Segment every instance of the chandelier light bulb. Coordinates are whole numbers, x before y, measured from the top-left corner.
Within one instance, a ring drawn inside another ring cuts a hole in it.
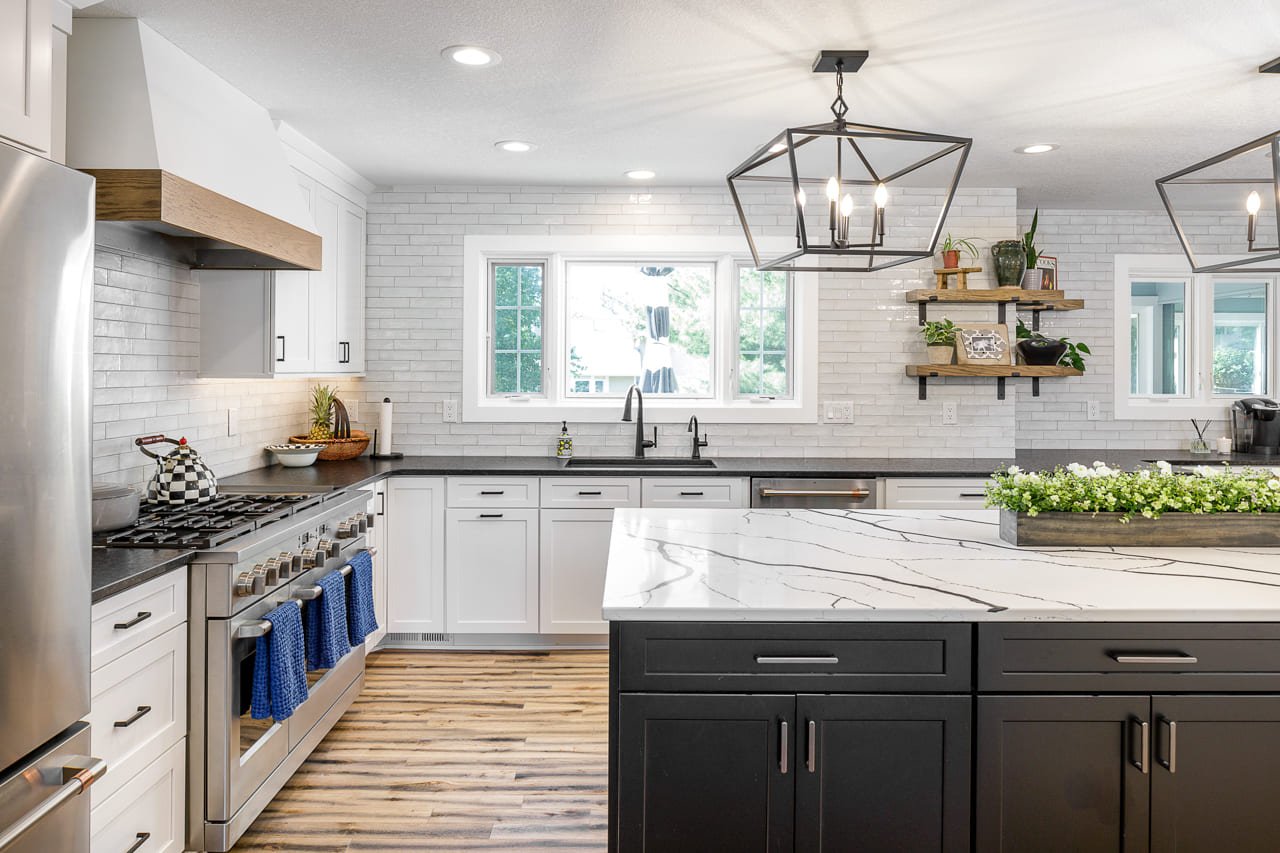
[[[1253,191],[1248,196],[1246,202],[1246,209],[1249,215],[1253,216],[1257,215],[1260,210],[1261,204],[1261,199],[1258,191]]]
[[[829,201],[834,202],[838,199],[839,193],[839,184],[834,176],[828,179],[826,186],[826,195]]]
[[[840,214],[845,217],[849,217],[853,210],[854,204],[852,196],[850,194],[846,194],[841,201],[840,206]]]
[[[886,185],[883,183],[879,183],[874,193],[874,201],[877,207],[882,209],[886,207],[888,198],[888,193]]]

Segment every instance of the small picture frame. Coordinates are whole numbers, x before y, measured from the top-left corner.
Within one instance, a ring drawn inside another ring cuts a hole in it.
[[[967,324],[956,326],[955,335],[956,362],[960,365],[1012,365],[1007,326],[1000,324]]]
[[[1036,268],[1042,271],[1041,278],[1041,289],[1046,290],[1055,290],[1059,289],[1057,265],[1057,258],[1052,256],[1040,255],[1036,264]]]

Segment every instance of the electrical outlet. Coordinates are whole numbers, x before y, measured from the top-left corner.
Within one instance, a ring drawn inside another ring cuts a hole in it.
[[[1087,419],[1091,421],[1102,420],[1101,406],[1100,402],[1096,400],[1091,400],[1087,402]]]
[[[359,400],[352,400],[350,401],[344,401],[344,405],[346,406],[349,418],[352,423],[356,423],[360,420],[359,411]]]
[[[954,425],[958,424],[958,402],[952,401],[942,403],[942,425]]]
[[[853,401],[826,401],[824,404],[824,421],[830,423],[853,423],[854,417]]]
[[[448,399],[443,402],[443,421],[447,423],[459,423],[458,406],[457,401],[453,399]]]
[[[227,408],[227,436],[236,436],[239,431],[239,412],[237,408]]]

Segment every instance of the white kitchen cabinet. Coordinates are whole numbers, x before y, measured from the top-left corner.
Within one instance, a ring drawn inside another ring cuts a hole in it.
[[[90,850],[94,853],[121,853],[132,850],[148,853],[178,853],[185,848],[185,773],[186,743],[184,738],[139,772],[129,777],[120,789],[92,810],[90,820]],[[109,767],[106,779],[116,768]]]
[[[299,170],[299,186],[323,243],[320,271],[281,270],[277,271],[203,270],[196,272],[201,286],[201,376],[209,378],[252,378],[285,375],[363,375],[365,367],[365,209]]]
[[[980,478],[889,478],[884,481],[882,508],[911,510],[920,509],[980,509],[984,508],[986,480]]]
[[[613,509],[542,509],[540,521],[540,630],[542,634],[607,634],[608,626],[601,614],[605,574],[608,558],[613,515]]]
[[[736,508],[749,506],[749,481],[743,478],[721,477],[709,477],[697,478],[678,477],[674,478],[644,478],[642,482],[642,506],[657,508]]]
[[[47,157],[51,152],[53,132],[53,47],[52,0],[0,0],[0,140],[20,145]]]
[[[446,513],[446,556],[447,626],[449,632],[481,634],[536,633],[539,629],[538,508],[449,508]]]
[[[379,627],[365,639],[367,650],[373,650],[388,632],[388,597],[387,580],[386,517],[385,513],[387,480],[380,480],[368,488],[369,499],[365,510],[370,522],[366,534],[366,547],[370,549],[373,568],[373,590],[375,615]]]
[[[438,477],[396,477],[385,481],[385,516],[375,516],[375,524],[382,524],[386,572],[386,631],[391,634],[438,633],[446,631],[445,568],[445,480]]]

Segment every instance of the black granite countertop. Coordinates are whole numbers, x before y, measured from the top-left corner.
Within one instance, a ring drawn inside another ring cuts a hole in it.
[[[563,461],[551,457],[410,456],[397,460],[372,460],[366,457],[343,462],[319,462],[306,468],[287,468],[275,465],[219,479],[225,488],[280,490],[326,490],[359,487],[387,476],[408,475],[478,476],[485,475],[662,476],[803,477],[944,477],[985,476],[997,468],[1015,464],[1027,470],[1042,470],[1074,462],[1089,464],[1098,459],[1124,468],[1136,468],[1155,458],[1181,462],[1194,458],[1185,450],[1158,448],[1147,450],[1118,450],[1096,449],[1020,451],[1011,457],[955,458],[813,458],[791,457],[761,458],[715,458],[716,468],[692,468],[674,473],[670,470],[639,472],[632,470],[612,472],[566,468]],[[1228,461],[1238,464],[1276,464],[1275,460],[1213,454],[1202,458],[1206,464]]]
[[[96,603],[186,565],[195,551],[140,548],[108,548],[94,547],[92,551],[92,602]]]

